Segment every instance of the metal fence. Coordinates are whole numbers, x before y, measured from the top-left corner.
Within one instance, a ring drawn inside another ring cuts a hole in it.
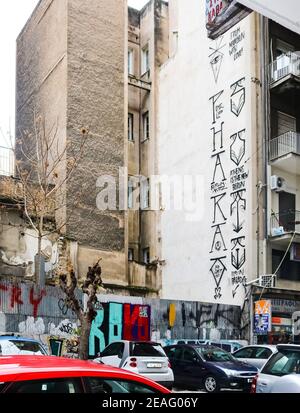
[[[0,175],[10,176],[14,175],[14,168],[15,164],[14,159],[14,153],[12,149],[6,147],[0,146]]]
[[[282,156],[286,155],[290,153],[294,153],[300,155],[300,133],[290,131],[275,138],[270,141],[270,160],[274,160]]]
[[[290,52],[282,55],[270,64],[270,84],[274,83],[280,80],[289,75],[300,76],[300,57],[297,53]]]

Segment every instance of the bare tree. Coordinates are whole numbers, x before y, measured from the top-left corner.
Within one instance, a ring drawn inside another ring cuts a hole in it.
[[[67,225],[67,219],[63,212],[66,202],[66,186],[72,177],[79,164],[83,154],[88,135],[88,129],[83,127],[80,131],[80,139],[62,139],[58,135],[58,123],[47,129],[45,119],[33,113],[33,131],[22,132],[21,138],[17,139],[15,145],[12,145],[15,154],[16,166],[17,189],[15,193],[15,199],[24,212],[25,217],[30,227],[35,231],[38,242],[35,270],[36,282],[43,287],[45,282],[44,275],[44,270],[41,270],[42,256],[42,239],[54,233],[61,234]],[[84,193],[84,186],[78,190],[77,199],[79,203],[80,195]],[[69,220],[73,211],[68,211]],[[73,210],[76,206],[76,202],[73,202]]]
[[[84,309],[76,296],[76,290],[78,287],[78,279],[72,267],[70,265],[68,271],[69,275],[65,274],[61,274],[59,280],[61,288],[66,295],[66,305],[75,312],[80,323],[80,331],[79,354],[79,359],[87,360],[89,355],[88,348],[89,350],[89,339],[92,323],[95,318],[97,313],[95,307],[97,303],[97,293],[103,285],[101,275],[101,268],[99,264],[100,260],[93,266],[89,268],[85,278],[80,288],[81,288],[82,292],[87,295],[87,301]]]

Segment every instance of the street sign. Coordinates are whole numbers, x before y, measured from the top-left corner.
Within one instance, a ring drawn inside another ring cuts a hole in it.
[[[271,331],[272,325],[271,300],[261,300],[256,302],[255,301],[254,322],[254,333],[262,335],[266,335]]]

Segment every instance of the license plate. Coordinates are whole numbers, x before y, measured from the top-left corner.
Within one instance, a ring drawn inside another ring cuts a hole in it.
[[[160,368],[162,367],[161,363],[147,363],[147,367],[150,368]]]

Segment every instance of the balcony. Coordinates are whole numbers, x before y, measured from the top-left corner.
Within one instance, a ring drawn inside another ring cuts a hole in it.
[[[278,92],[283,92],[283,91],[295,88],[300,88],[300,54],[290,52],[282,55],[270,64],[269,70],[270,80],[270,87],[273,89],[277,89]]]
[[[271,232],[271,238],[279,244],[285,245],[286,243],[290,242],[291,238],[295,232],[294,242],[300,242],[300,211],[292,210],[282,212],[278,213],[273,213],[271,216],[270,228]]]
[[[14,174],[14,153],[12,149],[5,147],[0,146],[0,175],[9,176],[13,176]]]
[[[147,71],[139,78],[131,74],[129,74],[128,79],[128,84],[134,87],[145,90],[149,92],[151,91],[151,83],[152,85],[150,78],[150,71]]]
[[[269,158],[273,165],[286,172],[291,174],[295,174],[300,175],[300,169],[300,133],[290,131],[276,138],[271,140],[269,146]]]

